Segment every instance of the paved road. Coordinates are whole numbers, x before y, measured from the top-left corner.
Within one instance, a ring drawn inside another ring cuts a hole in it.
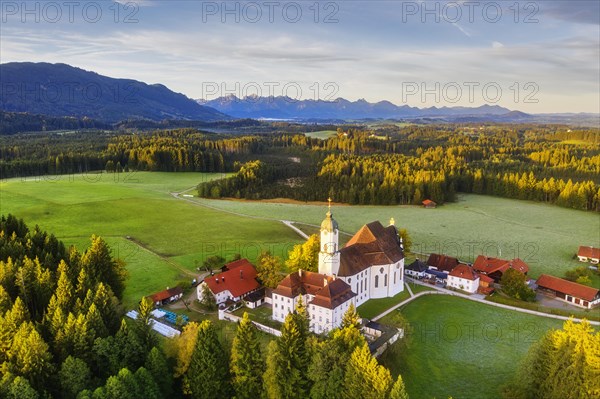
[[[446,289],[445,288],[435,287],[407,277],[406,280],[412,283],[429,287],[435,289],[435,291],[425,291],[417,294],[407,299],[387,310],[372,319],[375,321],[385,316],[394,310],[424,295],[438,294],[455,296],[463,298],[488,305],[502,308],[543,317],[564,320],[569,320],[569,317],[550,314],[512,306],[492,302],[479,298]],[[593,325],[600,326],[600,322],[589,320],[589,323]],[[574,321],[580,322],[582,320],[578,318],[573,318]]]

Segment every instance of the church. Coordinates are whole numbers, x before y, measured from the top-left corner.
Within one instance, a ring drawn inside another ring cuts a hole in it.
[[[392,218],[386,228],[378,220],[364,225],[343,248],[339,249],[339,230],[338,225],[331,212],[331,199],[329,209],[320,227],[320,248],[318,273],[299,271],[286,276],[272,293],[273,319],[283,322],[286,315],[294,310],[296,304],[301,296],[308,310],[311,328],[316,333],[326,332],[340,326],[343,314],[352,302],[357,307],[370,299],[392,297],[404,290],[404,255],[402,243]]]

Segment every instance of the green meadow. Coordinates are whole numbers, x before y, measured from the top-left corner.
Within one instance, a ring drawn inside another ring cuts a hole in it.
[[[324,130],[322,131],[310,132],[304,133],[307,137],[316,138],[324,140],[337,134],[337,131],[333,130]]]
[[[52,232],[67,245],[75,245],[81,250],[88,246],[92,233],[106,238],[114,253],[127,261],[130,278],[125,295],[127,304],[134,303],[140,297],[173,285],[182,280],[190,281],[196,268],[208,256],[219,255],[229,259],[237,252],[253,261],[264,249],[284,257],[293,245],[302,241],[301,237],[280,222],[233,215],[174,198],[170,193],[188,190],[203,180],[222,177],[218,174],[184,173],[155,173],[139,172],[126,174],[93,174],[5,180],[0,182],[0,214],[13,213],[31,226],[38,225],[43,229]]]
[[[521,360],[531,345],[549,330],[562,327],[562,321],[519,313],[476,303],[465,299],[442,295],[428,295],[416,299],[399,310],[410,323],[412,330],[408,335],[407,347],[397,353],[385,353],[382,363],[391,370],[393,375],[401,374],[411,398],[446,398],[451,397],[463,399],[494,399],[500,397],[500,388],[512,380]],[[389,315],[380,320],[383,324],[392,322],[393,315]]]
[[[568,209],[540,203],[468,194],[461,194],[457,202],[446,204],[435,209],[425,209],[419,206],[361,206],[333,205],[332,210],[342,232],[353,235],[363,224],[379,219],[385,226],[392,216],[397,227],[408,229],[413,241],[413,251],[423,253],[437,252],[447,254],[469,262],[474,260],[477,255],[482,254],[510,259],[518,257],[530,264],[530,276],[536,277],[543,273],[562,276],[565,271],[581,265],[574,257],[579,245],[600,245],[600,214]],[[226,201],[195,198],[197,202],[230,212],[268,218],[292,220],[311,225],[319,225],[326,210],[326,206],[297,203],[275,203],[255,201]],[[600,287],[600,280],[596,277],[593,285]]]

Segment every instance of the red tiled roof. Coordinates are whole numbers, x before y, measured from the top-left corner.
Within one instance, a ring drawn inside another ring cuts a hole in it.
[[[580,246],[578,252],[578,256],[581,256],[594,259],[600,259],[600,248],[597,248],[589,246]]]
[[[301,270],[287,275],[279,284],[273,292],[290,298],[294,298],[300,294],[307,294],[314,295],[329,282],[333,281],[333,277],[313,272]]]
[[[316,293],[314,298],[309,304],[327,308],[329,309],[333,309],[357,295],[351,290],[350,286],[340,279],[336,279],[331,282],[318,291]]]
[[[340,251],[340,267],[338,273],[339,276],[352,276],[374,265],[383,265],[395,263],[404,258],[404,254],[400,246],[397,230],[394,226],[383,227],[379,221],[375,221],[363,226]]]
[[[480,254],[476,259],[473,265],[474,270],[482,273],[489,274],[499,271],[503,274],[507,269],[512,268],[524,274],[528,273],[529,269],[528,265],[525,262],[518,258],[516,258],[510,261],[497,258],[486,257]]]
[[[435,202],[431,200],[427,199],[423,201],[422,200],[422,204],[426,206],[429,205],[436,205],[436,202]]]
[[[155,302],[161,302],[165,300],[183,293],[183,289],[180,287],[174,287],[154,294],[150,296],[154,303]]]
[[[536,283],[540,287],[545,288],[575,297],[583,299],[587,301],[592,301],[599,297],[599,290],[594,288],[573,282],[549,275],[541,274]]]
[[[481,274],[480,276],[479,274],[480,280],[480,281],[488,283],[488,284],[494,282],[494,279],[491,278],[485,275]]]
[[[439,270],[449,272],[459,265],[458,259],[444,255],[435,254],[431,253],[428,259],[427,265],[435,267]]]
[[[240,297],[260,287],[260,285],[256,279],[256,270],[252,264],[246,259],[242,259],[226,265],[225,266],[228,270],[213,276],[206,277],[204,281],[215,295],[228,289],[233,297]]]
[[[479,277],[477,273],[470,267],[468,265],[464,264],[461,263],[453,269],[452,270],[449,274],[449,276],[453,276],[455,277],[469,280],[474,281]]]

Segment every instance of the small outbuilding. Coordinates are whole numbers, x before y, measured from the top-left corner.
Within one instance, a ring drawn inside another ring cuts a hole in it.
[[[600,263],[600,248],[597,248],[589,246],[580,246],[577,255],[580,262],[589,262],[596,265]]]
[[[162,306],[175,301],[179,299],[183,296],[183,291],[182,287],[177,286],[179,287],[169,288],[165,290],[154,294],[149,296],[152,300],[155,306]]]
[[[427,209],[431,209],[436,208],[437,204],[437,203],[429,199],[425,199],[427,200],[422,201],[423,206]]]

